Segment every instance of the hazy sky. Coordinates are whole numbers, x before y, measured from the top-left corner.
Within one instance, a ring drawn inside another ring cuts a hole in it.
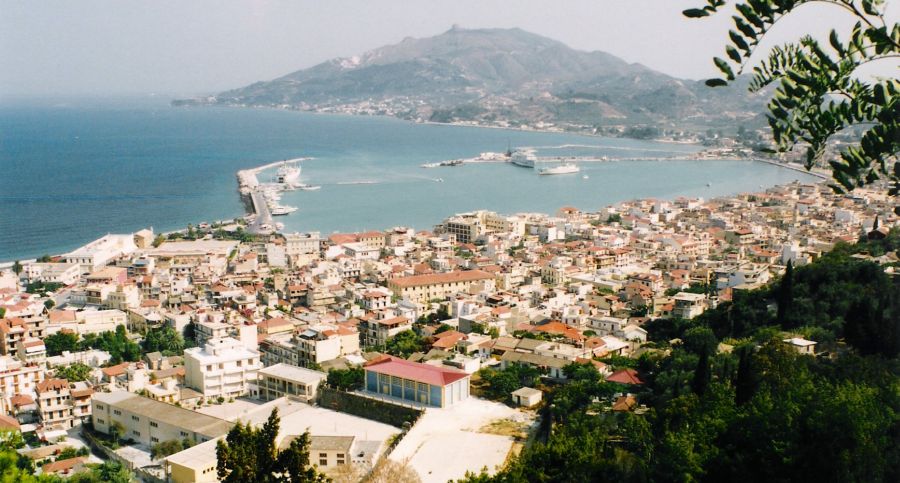
[[[721,54],[731,20],[724,14],[701,20],[683,19],[680,10],[704,4],[703,0],[290,0],[279,1],[185,0],[102,1],[96,0],[0,0],[0,96],[49,96],[151,93],[186,95],[209,93],[269,79],[339,56],[351,56],[408,37],[425,37],[438,34],[457,24],[464,28],[517,27],[561,41],[580,50],[602,50],[675,76],[701,79],[716,74],[710,57]],[[779,23],[776,33],[782,38],[796,37],[802,31],[824,32],[829,25],[847,24],[839,8],[811,6],[803,10],[803,18]]]

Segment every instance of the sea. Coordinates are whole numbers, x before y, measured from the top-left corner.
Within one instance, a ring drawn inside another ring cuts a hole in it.
[[[552,213],[565,205],[593,211],[620,201],[642,198],[712,197],[757,190],[798,180],[816,181],[811,175],[759,162],[690,159],[700,146],[581,135],[414,123],[386,117],[321,114],[269,109],[210,107],[171,107],[166,98],[0,101],[0,262],[64,253],[108,233],[127,233],[148,227],[162,233],[195,224],[243,216],[245,209],[237,192],[236,171],[281,160],[303,157],[313,158],[303,162],[301,182],[321,186],[321,190],[285,192],[280,203],[300,208],[295,213],[277,218],[290,231],[340,232],[387,229],[398,225],[428,230],[449,215],[483,208],[503,213],[535,212]],[[579,174],[546,176],[509,164],[468,164],[458,167],[421,168],[422,164],[504,151],[508,148],[534,148],[539,156],[607,156],[607,162],[583,163]],[[268,181],[272,170],[260,174],[261,181]]]

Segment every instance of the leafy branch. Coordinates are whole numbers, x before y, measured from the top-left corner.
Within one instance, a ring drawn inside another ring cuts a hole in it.
[[[823,158],[828,140],[835,134],[851,126],[868,125],[858,144],[841,151],[839,158],[827,160],[836,182],[832,186],[835,191],[844,192],[885,178],[890,182],[889,194],[894,197],[900,193],[900,165],[897,161],[900,144],[900,105],[897,100],[900,84],[896,78],[862,80],[857,71],[862,65],[900,57],[900,24],[888,25],[884,16],[885,0],[745,0],[735,3],[734,28],[728,32],[730,42],[725,48],[726,58],[716,57],[712,60],[724,77],[706,80],[709,87],[724,86],[745,72],[766,34],[782,19],[795,13],[804,5],[818,3],[839,7],[857,20],[848,39],[842,39],[832,29],[826,46],[809,36],[802,37],[799,41],[769,48],[767,57],[754,67],[749,89],[754,92],[777,83],[767,117],[777,149],[781,152],[791,150],[798,142],[805,145],[806,167],[810,168]],[[717,13],[727,4],[726,0],[706,0],[706,6],[683,11],[687,18],[702,18]]]

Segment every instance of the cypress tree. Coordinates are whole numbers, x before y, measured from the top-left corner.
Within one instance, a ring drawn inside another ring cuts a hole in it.
[[[793,266],[792,261],[788,261],[784,275],[779,286],[777,301],[777,321],[779,325],[786,328],[789,323],[788,319],[790,315],[793,303]]]

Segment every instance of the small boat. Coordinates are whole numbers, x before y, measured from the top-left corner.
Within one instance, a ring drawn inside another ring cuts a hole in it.
[[[587,175],[583,175],[582,178],[585,179],[589,179],[589,176]]]
[[[538,175],[550,175],[571,174],[576,173],[580,171],[580,169],[577,165],[568,163],[557,166],[542,168],[538,170]]]
[[[707,187],[711,187],[711,182],[707,182],[706,185]]]
[[[321,186],[317,185],[311,185],[306,184],[298,186],[300,187],[298,188],[305,191],[315,191],[321,189]]]
[[[436,182],[444,182],[443,178],[437,178],[433,180]]]

